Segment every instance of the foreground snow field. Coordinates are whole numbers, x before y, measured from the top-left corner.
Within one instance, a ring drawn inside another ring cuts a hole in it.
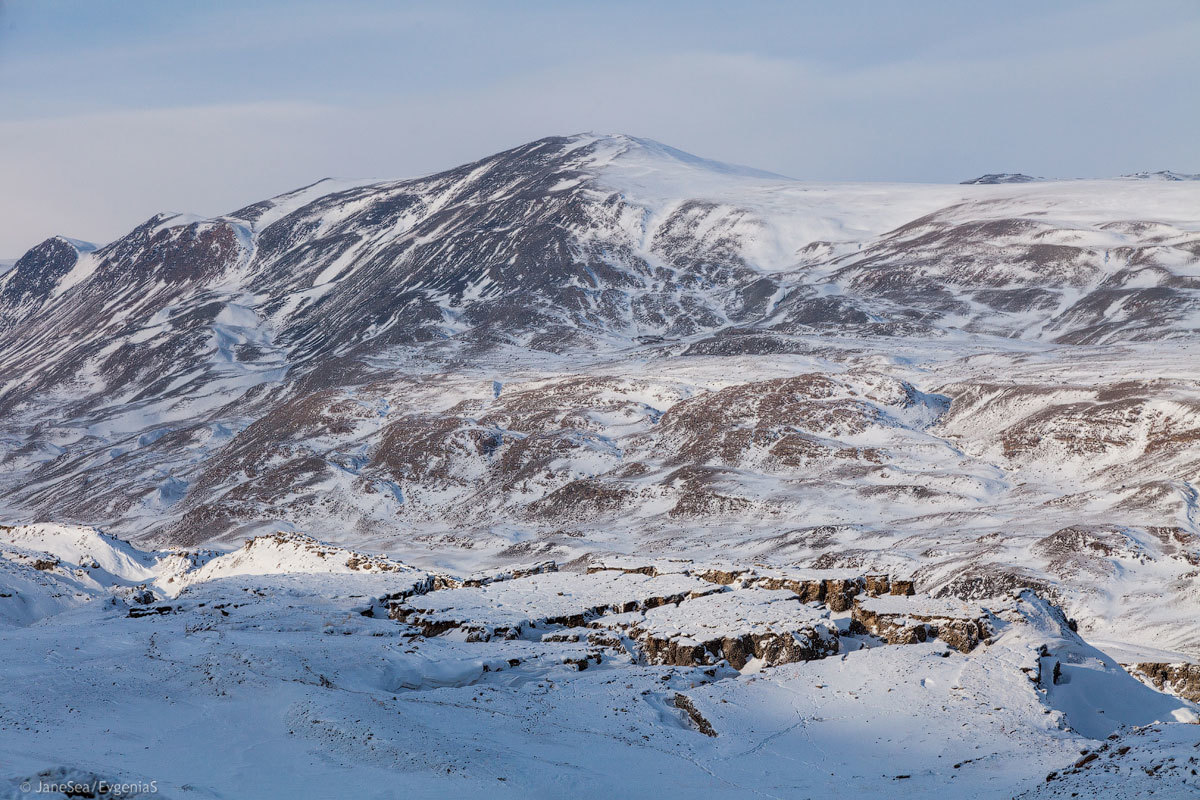
[[[1080,786],[1107,796],[1189,797],[1200,787],[1190,768],[1200,754],[1196,705],[1145,686],[1073,632],[1063,614],[1028,590],[973,604],[927,599],[900,579],[807,570],[787,572],[678,561],[598,563],[566,573],[547,564],[458,580],[287,534],[260,537],[233,553],[146,553],[89,529],[44,525],[3,530],[5,627],[0,632],[6,679],[0,692],[0,740],[7,790],[17,798],[24,782],[155,782],[156,796],[205,797],[686,796],[744,797],[959,796],[1003,798]],[[773,647],[768,632],[799,642],[824,624],[826,648],[802,646],[730,658],[730,647]],[[986,638],[976,643],[958,638],[953,620],[978,619]],[[670,660],[646,645],[671,640]],[[825,594],[806,603],[796,591]]]

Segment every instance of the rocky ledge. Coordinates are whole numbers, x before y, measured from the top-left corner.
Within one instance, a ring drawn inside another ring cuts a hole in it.
[[[1154,686],[1157,690],[1170,692],[1184,699],[1195,702],[1200,702],[1200,663],[1176,663],[1141,662],[1124,665],[1131,674]]]
[[[913,590],[912,581],[876,573],[862,574],[847,570],[812,570],[783,567],[700,565],[684,560],[640,561],[626,559],[590,566],[585,573],[556,571],[552,565],[510,571],[494,579],[463,581],[454,586],[399,600],[390,606],[389,617],[412,627],[415,634],[425,637],[448,635],[471,641],[516,640],[586,643],[591,661],[599,663],[601,651],[625,654],[648,665],[760,668],[829,657],[841,650],[838,622],[831,615],[844,613],[864,598],[905,602]],[[929,600],[941,612],[902,636],[899,623],[887,625],[873,617],[859,624],[859,629],[873,633],[880,629],[886,642],[904,643],[922,641],[942,633],[950,642],[976,644],[980,635],[961,629],[965,623],[951,615],[948,602]],[[904,608],[916,608],[915,599]]]
[[[542,572],[520,578],[474,586],[441,590],[393,604],[388,616],[413,626],[425,636],[436,636],[451,630],[461,630],[469,641],[522,638],[553,627],[578,627],[607,614],[620,614],[671,604],[719,591],[713,584],[685,575],[652,576],[643,574],[616,572],[588,575],[563,572]]]
[[[724,662],[741,671],[753,658],[763,666],[820,659],[838,653],[839,647],[838,632],[827,611],[808,607],[794,592],[783,590],[738,589],[708,595],[676,605],[665,605],[644,612],[603,617],[591,624],[621,631],[637,642],[647,663],[678,666],[709,665]]]
[[[852,609],[852,629],[877,636],[890,644],[911,644],[936,638],[964,653],[972,650],[991,633],[990,612],[980,606],[952,599],[938,599],[926,597],[866,597],[855,597]]]
[[[889,595],[910,596],[915,594],[915,583],[912,578],[895,576],[880,572],[864,572],[848,569],[822,569],[729,565],[700,565],[684,559],[665,559],[647,562],[624,558],[611,558],[588,567],[588,574],[611,571],[650,575],[685,574],[723,585],[787,590],[796,594],[804,602],[822,603],[835,613],[849,610],[854,598],[861,594],[872,596]]]

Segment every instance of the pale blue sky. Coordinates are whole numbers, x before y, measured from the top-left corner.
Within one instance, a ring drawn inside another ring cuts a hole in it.
[[[367,1],[7,0],[0,10],[0,257],[15,256],[53,232],[106,242],[161,209],[216,214],[327,176],[392,178],[434,172],[543,135],[612,130],[654,138],[706,157],[742,163],[804,179],[954,181],[991,171],[1020,171],[1053,176],[1108,176],[1150,168],[1200,172],[1200,4],[1195,0],[1104,2],[834,2],[474,2],[410,3]]]

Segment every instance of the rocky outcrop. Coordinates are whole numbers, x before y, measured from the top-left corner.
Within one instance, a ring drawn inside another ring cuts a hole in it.
[[[1200,664],[1190,663],[1139,662],[1125,665],[1128,671],[1135,676],[1152,685],[1160,691],[1167,691],[1185,699],[1195,702],[1200,702]]]
[[[648,559],[625,556],[606,556],[602,560],[587,564],[586,573],[591,574],[608,571],[655,576],[671,574],[690,574],[705,580],[709,580],[703,571],[697,571],[696,566],[691,560],[678,558]],[[711,581],[726,584],[733,581]]]
[[[893,595],[908,596],[915,594],[915,581],[910,578],[895,577],[884,573],[865,573],[851,569],[825,570],[797,568],[755,567],[732,565],[698,565],[681,559],[664,559],[650,562],[629,558],[615,558],[587,566],[588,574],[612,570],[647,575],[686,574],[724,586],[734,585],[771,590],[788,590],[807,603],[821,603],[835,613],[849,610],[854,598],[862,593],[871,596]]]
[[[890,644],[912,644],[936,638],[963,653],[969,652],[990,635],[989,613],[981,607],[955,601],[937,600],[930,598],[860,597],[855,599],[852,610],[852,625],[854,630],[875,635]]]
[[[794,593],[784,590],[740,589],[712,594],[674,606],[664,606],[636,615],[618,615],[596,620],[592,626],[620,629],[637,642],[647,663],[680,666],[714,665],[723,661],[736,669],[742,669],[754,658],[764,666],[820,659],[839,652],[837,629],[828,618],[828,612],[806,607]]]
[[[751,659],[758,659],[766,666],[817,660],[836,654],[838,650],[837,635],[831,628],[803,628],[796,631],[769,632],[758,634],[735,634],[716,636],[705,641],[697,641],[687,638],[667,638],[637,630],[633,631],[648,663],[660,665],[685,666],[713,665],[723,660],[735,669],[743,669]]]
[[[1001,596],[1025,589],[1031,589],[1051,599],[1056,596],[1054,587],[1045,580],[1032,574],[1030,570],[998,563],[986,562],[955,569],[949,579],[929,590],[932,596],[939,598],[955,598],[965,601],[978,600]]]
[[[640,574],[615,573],[586,576],[571,573],[543,572],[526,577],[474,586],[448,589],[408,599],[390,606],[389,617],[415,627],[424,636],[437,636],[452,630],[461,630],[469,641],[486,641],[494,639],[515,639],[532,630],[556,627],[581,628],[600,616],[630,613],[675,604],[718,591],[717,587],[694,578],[680,575],[653,577]]]
[[[697,710],[695,706],[689,698],[681,693],[676,693],[672,702],[675,707],[685,712],[693,723],[695,724],[699,732],[710,737],[716,737],[717,733],[707,719]]]
[[[699,577],[727,585],[737,582],[763,589],[784,589],[795,593],[805,602],[817,602],[825,604],[831,611],[838,612],[849,610],[855,597],[864,593],[870,596],[891,595],[911,595],[915,593],[915,584],[911,579],[893,578],[885,574],[873,574],[861,575],[843,571],[764,569],[708,569],[694,573]]]
[[[507,580],[512,580],[545,573],[558,571],[557,563],[553,561],[545,561],[537,563],[522,565],[516,565],[502,570],[468,576],[462,580],[461,587],[476,587]]]

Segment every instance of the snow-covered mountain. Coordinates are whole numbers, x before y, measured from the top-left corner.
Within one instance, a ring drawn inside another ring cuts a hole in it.
[[[1147,171],[1130,174],[1121,177],[1127,178],[1149,180],[1172,181],[1193,181],[1200,180],[1200,174],[1196,174],[1182,173],[1170,170],[1160,170],[1158,171]]]
[[[986,185],[1020,183],[1027,183],[1045,180],[1044,178],[1036,177],[1021,173],[988,173],[978,177],[961,182],[967,185]]]
[[[700,484],[733,480],[734,501],[793,518],[785,494],[727,472],[754,468],[786,483],[827,463],[862,474],[816,484],[875,491],[895,506],[909,490],[861,477],[902,467],[926,491],[972,505],[998,493],[1007,464],[962,462],[930,431],[952,396],[914,400],[956,374],[929,380],[893,362],[945,364],[978,352],[1075,359],[1078,345],[1185,347],[1200,326],[1200,223],[1193,218],[1200,192],[1194,186],[1080,181],[1009,186],[815,185],[702,159],[632,136],[581,136],[544,139],[426,179],[368,184],[325,181],[211,220],[162,214],[103,248],[55,237],[29,251],[0,281],[0,407],[4,410],[2,492],[12,515],[99,523],[130,535],[193,543],[234,535],[259,518],[390,537],[457,516],[489,523],[521,514],[557,525],[582,514],[594,489],[625,509],[632,493],[649,516],[694,504]],[[774,395],[777,377],[792,381],[756,437],[721,451],[689,451],[674,419],[726,401],[712,391],[739,382],[738,404]],[[946,481],[915,465],[945,458]]]
[[[55,522],[6,531],[0,621],[16,630],[56,619],[224,631],[228,615],[209,619],[227,595],[300,599],[252,601],[254,625],[317,632],[293,614],[397,613],[396,621],[346,624],[347,632],[421,637],[438,653],[403,658],[404,681],[466,693],[493,681],[462,665],[524,663],[513,685],[550,677],[606,648],[581,634],[532,647],[530,630],[596,624],[624,643],[616,660],[656,687],[655,653],[674,653],[695,678],[717,661],[678,643],[699,619],[759,620],[761,627],[712,638],[727,662],[768,668],[779,651],[825,663],[837,633],[842,654],[903,637],[877,619],[927,614],[960,632],[988,616],[1000,645],[963,663],[1010,681],[994,703],[1022,709],[994,724],[1038,727],[1036,768],[1059,764],[1078,738],[1103,734],[1089,691],[1141,691],[1105,652],[1184,694],[1200,649],[1195,580],[1200,554],[1200,182],[1173,179],[1052,181],[999,174],[956,185],[811,183],[699,158],[645,138],[590,135],[546,138],[440,174],[393,182],[323,181],[212,219],[163,213],[103,247],[56,236],[36,246],[0,276],[0,523]],[[756,699],[733,689],[646,701],[647,721],[776,735],[751,709],[817,673],[800,671]],[[918,593],[920,610],[864,605],[852,634],[841,592],[866,596],[882,574]],[[579,578],[587,569],[617,562],[638,576],[684,573],[689,589],[643,595],[640,579]],[[958,680],[907,651],[896,659],[909,703],[930,685]],[[1069,692],[1021,674],[1044,645],[1080,676]],[[817,570],[824,612],[796,612],[770,592],[806,593]],[[1176,719],[1149,688],[1144,713],[1108,708],[1129,725]],[[354,691],[385,692],[405,682],[347,672]],[[1013,774],[970,786],[1011,797]],[[838,670],[821,662],[818,681],[852,691]],[[529,581],[500,592],[480,589],[499,576]],[[986,604],[961,619],[945,603]],[[551,560],[575,578],[541,578]],[[294,681],[308,669],[291,663],[278,673]],[[713,597],[697,582],[737,587]],[[666,598],[683,613],[649,613]],[[404,599],[450,591],[422,606]],[[709,755],[737,761],[720,741]],[[392,663],[366,643],[359,655]],[[170,657],[193,664],[184,645]]]

